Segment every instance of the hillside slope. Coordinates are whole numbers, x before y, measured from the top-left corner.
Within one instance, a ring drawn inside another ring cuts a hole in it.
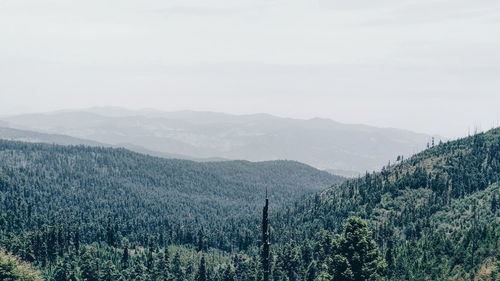
[[[339,232],[343,222],[348,216],[355,215],[360,216],[368,220],[380,247],[385,251],[389,278],[396,280],[455,280],[476,274],[484,262],[498,258],[500,234],[499,202],[500,160],[500,127],[488,132],[433,147],[406,160],[399,161],[396,165],[383,168],[381,172],[368,174],[361,178],[347,181],[319,193],[304,201],[300,202],[274,218],[278,240],[284,242],[292,240],[316,240],[318,231],[325,230]]]
[[[21,262],[17,257],[4,253],[0,248],[0,280],[11,281],[44,281],[40,273],[35,270],[28,264]]]
[[[287,161],[275,161],[256,163],[236,161],[197,163],[189,161],[157,158],[131,152],[124,149],[36,144],[6,141],[0,141],[0,202],[1,206],[0,225],[5,233],[21,233],[39,228],[44,224],[54,223],[73,224],[80,228],[85,241],[99,241],[112,219],[116,231],[132,240],[139,239],[144,235],[164,235],[176,243],[191,243],[199,230],[203,227],[207,233],[221,233],[226,237],[238,237],[224,227],[243,218],[259,216],[258,204],[264,196],[267,188],[276,207],[283,206],[309,193],[323,189],[343,179],[297,162]],[[217,247],[231,247],[232,242],[227,239],[217,239]]]

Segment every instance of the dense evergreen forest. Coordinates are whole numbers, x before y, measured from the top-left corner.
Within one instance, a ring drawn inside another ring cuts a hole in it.
[[[387,280],[498,280],[498,263],[500,232],[499,204],[500,158],[500,127],[490,131],[459,140],[437,145],[431,144],[430,148],[408,159],[398,158],[396,163],[384,167],[381,172],[368,173],[364,176],[332,187],[290,207],[274,219],[275,233],[281,233],[273,238],[286,248],[304,252],[304,247],[317,250],[311,245],[341,231],[342,223],[348,216],[357,215],[367,220],[384,257],[386,265],[385,273]],[[321,255],[316,263],[328,264]],[[333,264],[327,271],[336,270]],[[302,270],[307,264],[302,264]],[[485,279],[479,279],[483,274]]]
[[[18,268],[30,268],[24,261],[39,269],[46,280],[197,280],[230,281],[263,280],[260,250],[260,219],[264,190],[268,188],[270,195],[271,280],[281,281],[304,280],[310,281],[413,280],[498,280],[500,185],[500,128],[470,137],[436,145],[408,159],[399,158],[376,173],[369,173],[357,179],[345,181],[296,162],[280,161],[257,163],[234,161],[215,163],[199,163],[150,157],[119,149],[59,146],[0,141],[0,246],[20,258],[24,262],[7,255],[0,256],[0,275]],[[331,185],[328,189],[315,194],[309,194]]]

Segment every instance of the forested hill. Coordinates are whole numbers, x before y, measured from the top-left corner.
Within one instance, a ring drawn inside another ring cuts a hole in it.
[[[492,274],[492,267],[498,259],[500,234],[499,202],[500,160],[500,127],[471,137],[434,146],[408,159],[399,159],[398,163],[383,168],[381,172],[367,174],[363,177],[342,183],[317,194],[306,200],[296,204],[273,219],[275,227],[276,239],[282,242],[291,241],[317,241],[324,236],[318,235],[322,229],[335,233],[339,232],[345,219],[351,215],[360,216],[368,221],[376,239],[386,258],[388,278],[395,280],[460,280],[464,278],[471,280],[470,274],[478,277],[482,273]]]
[[[225,237],[217,240],[217,248],[229,248],[233,245],[230,239],[238,236],[231,232],[242,232],[241,228],[222,229],[243,218],[260,216],[258,205],[262,202],[267,187],[276,209],[307,194],[326,188],[343,179],[297,162],[287,161],[275,161],[256,163],[237,161],[198,163],[189,161],[157,158],[119,149],[77,146],[64,146],[4,141],[0,141],[0,205],[2,212],[0,218],[0,229],[5,233],[21,233],[40,229],[44,224],[61,225],[78,227],[85,241],[100,241],[104,239],[106,227],[112,226],[114,231],[133,241],[149,235],[162,235],[172,243],[190,243],[195,241],[202,227],[206,233],[223,233]]]
[[[36,266],[48,280],[128,280],[179,281],[194,280],[239,281],[258,280],[262,274],[259,255],[259,226],[263,194],[267,186],[271,196],[271,235],[272,275],[274,281],[339,281],[453,280],[496,281],[500,273],[498,266],[500,231],[500,127],[488,132],[455,141],[436,145],[408,159],[401,159],[378,172],[323,188],[341,179],[296,162],[282,161],[255,163],[240,161],[204,163],[156,158],[121,149],[75,146],[63,146],[0,141],[0,246]],[[172,249],[175,253],[172,259],[169,253]]]

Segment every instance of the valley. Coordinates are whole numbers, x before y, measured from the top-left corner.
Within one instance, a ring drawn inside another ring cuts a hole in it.
[[[496,129],[469,137],[436,145],[411,157],[383,167],[381,171],[347,180],[294,161],[273,161],[252,163],[247,161],[199,162],[152,157],[123,149],[83,146],[67,146],[10,141],[0,141],[0,188],[1,194],[0,245],[41,270],[44,276],[52,280],[197,280],[201,270],[207,280],[253,280],[260,275],[260,212],[267,189],[271,203],[270,216],[272,271],[275,280],[316,280],[320,277],[353,274],[352,278],[369,273],[352,268],[354,260],[343,245],[349,242],[349,229],[371,241],[369,252],[358,253],[372,258],[373,268],[370,278],[389,280],[459,280],[478,274],[485,268],[490,268],[484,280],[495,280],[497,272],[494,262],[498,253],[499,230],[500,130]]]

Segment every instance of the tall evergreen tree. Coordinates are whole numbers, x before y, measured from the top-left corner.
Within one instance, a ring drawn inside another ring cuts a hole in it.
[[[328,267],[324,264],[323,264],[320,272],[316,278],[315,277],[314,281],[332,281],[332,277],[329,273],[329,271]]]
[[[87,251],[83,254],[80,267],[82,272],[81,276],[84,281],[99,281],[99,277],[98,266],[96,261],[92,254],[87,250]]]
[[[305,281],[314,281],[316,276],[317,266],[315,261],[314,261],[309,264],[309,265],[306,272]]]
[[[263,281],[269,281],[270,275],[270,253],[269,230],[268,212],[269,204],[269,200],[267,196],[267,189],[266,194],[265,205],[263,209],[262,228],[262,244],[263,244],[262,248],[261,259],[263,275]]]
[[[69,281],[69,272],[70,270],[68,265],[66,261],[61,261],[56,264],[56,266],[54,272],[53,280],[56,281]]]
[[[165,247],[163,254],[163,260],[161,260],[159,261],[161,265],[162,266],[158,266],[161,268],[161,274],[163,278],[162,280],[166,281],[171,279],[170,274],[170,257],[168,249],[168,247]]]
[[[123,268],[127,268],[129,264],[129,259],[130,259],[128,247],[129,246],[125,245],[123,251],[123,252],[121,260],[121,264]]]
[[[119,276],[119,274],[116,268],[112,262],[110,261],[106,261],[103,265],[102,275],[100,279],[102,281],[113,281],[118,280]]]
[[[361,219],[356,217],[349,217],[344,226],[344,230],[340,238],[339,245],[339,256],[334,257],[334,261],[349,267],[341,270],[350,276],[352,272],[352,281],[369,281],[378,279],[383,269],[384,265],[383,261],[380,256],[378,248],[373,238],[371,232],[368,228],[367,223]]]
[[[185,271],[181,263],[180,255],[178,251],[174,256],[172,263],[171,271],[172,275],[174,281],[183,281],[185,276],[184,277]]]
[[[204,254],[201,258],[196,279],[196,281],[207,281],[207,273],[205,257]]]
[[[234,270],[231,265],[227,265],[222,274],[222,278],[221,281],[236,281],[235,271]]]

